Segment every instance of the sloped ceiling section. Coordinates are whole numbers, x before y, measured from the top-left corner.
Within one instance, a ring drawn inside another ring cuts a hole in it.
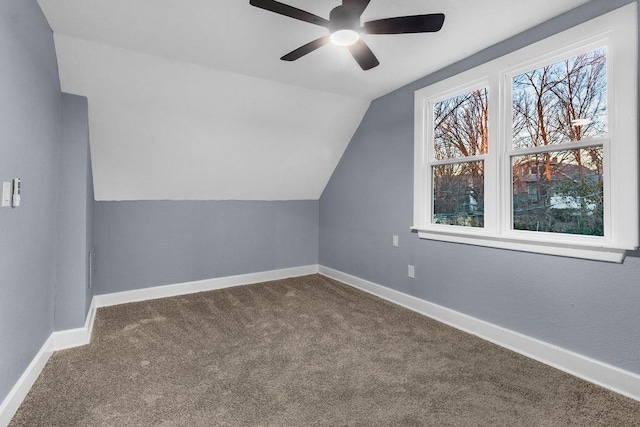
[[[271,200],[318,199],[324,187],[368,106],[368,101],[297,87],[124,50],[65,36],[55,35],[63,91],[88,96],[90,105],[90,127],[96,200],[141,200],[145,199],[202,200]]]
[[[291,64],[278,60],[283,54],[327,33],[326,29],[252,7],[247,0],[38,0],[55,34],[62,90],[88,97],[96,200],[275,200],[318,199],[371,100],[587,1],[583,0],[479,0],[372,0],[362,17],[363,21],[396,16],[441,12],[447,16],[443,30],[437,33],[384,36],[363,35],[382,65],[363,73],[345,48],[328,45]],[[284,0],[289,4],[325,17],[341,0]]]

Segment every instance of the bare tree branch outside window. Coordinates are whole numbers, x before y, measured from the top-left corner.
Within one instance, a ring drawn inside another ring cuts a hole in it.
[[[512,157],[514,229],[602,236],[604,231],[603,187],[603,150],[601,146],[578,149],[565,148],[557,145],[575,141],[607,137],[607,66],[605,49],[598,49],[587,53],[516,76],[512,80],[513,126],[512,142],[515,149],[548,146],[549,150],[537,155]]]
[[[479,227],[484,226],[484,161],[464,161],[468,157],[486,154],[488,150],[488,100],[486,89],[480,89],[439,102],[434,105],[434,152],[435,160],[460,159],[460,162],[434,166],[433,171],[433,214],[433,222],[453,225]]]

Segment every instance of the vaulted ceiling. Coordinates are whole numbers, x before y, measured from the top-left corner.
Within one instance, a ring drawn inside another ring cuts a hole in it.
[[[324,28],[288,18],[250,6],[248,0],[38,0],[55,34],[62,91],[89,97],[90,132],[96,200],[224,200],[282,200],[318,198],[367,109],[371,100],[583,3],[588,0],[453,0],[372,0],[361,19],[365,21],[395,16],[443,12],[446,16],[444,27],[439,33],[400,35],[363,35],[382,64],[367,72],[361,70],[346,49],[329,44],[293,63],[278,60],[284,54],[329,32]],[[333,7],[341,4],[339,0],[283,0],[289,4],[326,18]]]

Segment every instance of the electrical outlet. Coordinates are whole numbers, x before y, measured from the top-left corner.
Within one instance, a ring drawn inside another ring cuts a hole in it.
[[[393,235],[393,247],[399,247],[399,236],[397,235]]]
[[[411,278],[415,278],[415,269],[413,265],[408,265],[408,277]]]

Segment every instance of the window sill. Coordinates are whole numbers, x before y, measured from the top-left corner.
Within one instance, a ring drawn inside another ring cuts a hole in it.
[[[626,249],[611,248],[552,242],[535,242],[502,237],[495,237],[466,235],[434,231],[421,229],[417,227],[411,227],[411,231],[417,231],[419,238],[424,239],[455,243],[535,253],[608,262],[617,263],[622,263],[626,255]]]

